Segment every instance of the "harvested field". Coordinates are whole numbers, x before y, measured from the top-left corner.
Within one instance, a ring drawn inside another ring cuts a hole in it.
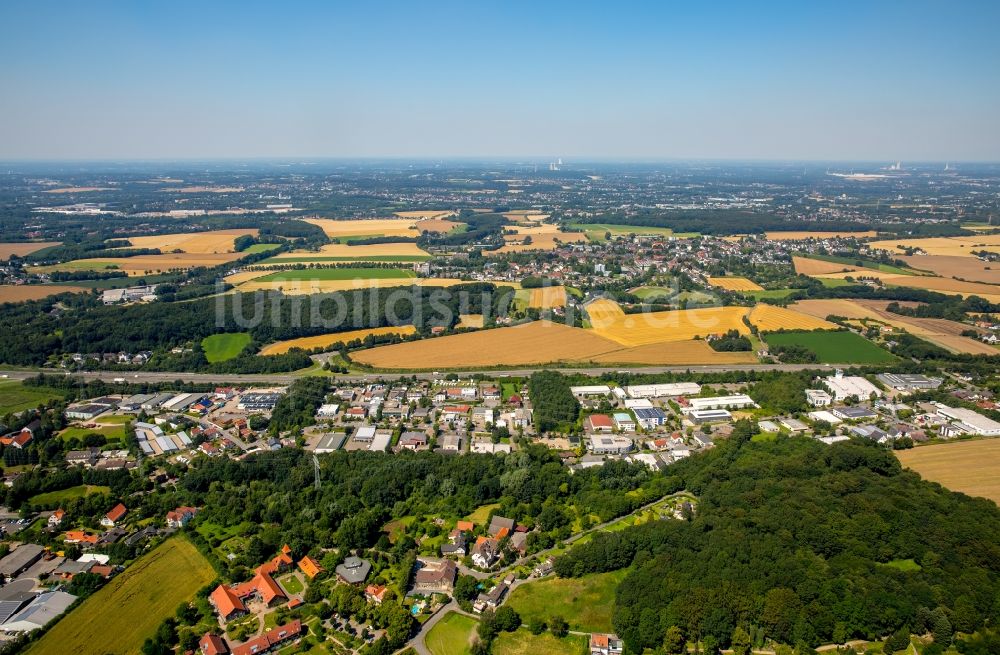
[[[839,316],[851,319],[858,319],[879,318],[878,314],[860,305],[855,301],[843,299],[809,299],[796,302],[790,307],[799,312],[823,319],[830,315]]]
[[[396,268],[370,268],[338,267],[336,268],[302,268],[279,270],[257,280],[261,282],[286,282],[338,280],[356,280],[414,278],[415,274],[411,270]]]
[[[74,286],[52,285],[0,285],[0,303],[19,302],[31,300],[37,300],[61,293],[71,292],[76,293],[85,292],[89,292],[90,289]]]
[[[180,250],[186,253],[195,254],[229,253],[234,252],[234,242],[236,238],[244,235],[257,236],[259,229],[229,229],[204,232],[183,233],[127,237],[133,248],[156,248],[165,253],[169,251]]]
[[[763,287],[752,281],[744,277],[736,276],[727,276],[725,277],[707,277],[709,284],[730,291],[762,291]]]
[[[423,219],[416,223],[415,227],[418,231],[423,232],[446,233],[466,225],[466,224],[458,221],[454,221],[441,218]]]
[[[484,325],[484,316],[481,314],[462,314],[459,316],[460,320],[455,327],[461,329],[481,329]]]
[[[536,250],[551,250],[557,248],[558,243],[571,243],[584,241],[588,238],[582,233],[571,233],[559,231],[559,226],[551,224],[529,226],[512,225],[510,229],[517,231],[516,235],[506,235],[505,240],[509,243],[497,250],[491,251],[484,251],[483,255],[498,254]],[[524,238],[531,236],[531,243],[523,243]]]
[[[797,274],[809,276],[831,274],[847,271],[854,271],[861,270],[856,266],[808,258],[804,257],[794,256],[792,258],[794,269]]]
[[[913,268],[930,271],[942,277],[957,278],[968,281],[995,284],[1000,284],[1000,264],[985,262],[976,258],[959,256],[928,255],[924,256],[901,256],[900,258]]]
[[[379,347],[351,354],[354,361],[379,368],[426,369],[528,365],[587,360],[602,353],[621,349],[620,345],[590,331],[545,321],[536,321],[525,325],[472,332]]]
[[[270,274],[270,271],[266,270],[261,270],[259,271],[242,271],[229,275],[224,278],[225,281],[236,286],[254,279],[262,277]]]
[[[51,247],[61,245],[61,242],[21,242],[17,243],[11,242],[0,243],[0,261],[6,261],[13,255],[20,257]]]
[[[442,219],[456,214],[455,210],[413,210],[407,211],[394,212],[393,215],[403,219],[417,220],[424,219]]]
[[[983,439],[985,440],[961,441],[924,446],[906,450],[893,451],[904,466],[917,472],[925,479],[938,483],[952,490],[992,500],[1000,504],[1000,439]]]
[[[837,329],[836,325],[808,314],[798,312],[794,310],[767,304],[758,304],[751,311],[748,317],[751,323],[761,332],[771,332],[779,330],[800,330]]]
[[[713,350],[704,339],[655,343],[614,351],[594,357],[593,361],[604,364],[690,365],[720,365],[754,363],[758,361],[753,352],[718,352]]]
[[[632,347],[655,343],[690,340],[697,336],[703,337],[710,334],[724,333],[734,329],[745,335],[750,330],[741,320],[747,312],[747,307],[709,307],[695,309],[633,314],[623,314],[618,318],[610,320],[603,318],[598,322],[594,322],[592,313],[592,331],[599,335],[628,347]]]
[[[910,276],[898,276],[891,278],[882,278],[884,283],[893,286],[901,286],[926,289],[948,294],[958,294],[964,297],[972,295],[980,296],[992,302],[1000,302],[1000,285],[992,285],[976,282],[967,282],[946,278],[924,276],[920,277]]]
[[[303,220],[318,226],[322,229],[328,237],[335,238],[354,236],[399,236],[416,238],[420,236],[419,231],[414,228],[415,220],[406,218],[393,219],[351,220],[343,220],[308,218]]]
[[[414,326],[409,325],[363,329],[332,333],[283,341],[267,345],[261,349],[260,355],[276,355],[283,354],[294,348],[300,348],[304,350],[311,350],[317,348],[329,348],[336,344],[342,343],[346,344],[356,339],[364,340],[368,335],[379,336],[390,334],[409,335],[416,331]]]
[[[836,238],[873,238],[877,236],[877,232],[873,231],[852,232],[834,231],[813,232],[805,231],[772,231],[765,233],[766,238],[770,240],[783,241],[790,241],[803,240],[811,238],[819,239]]]
[[[591,322],[592,326],[599,327],[612,324],[620,319],[624,316],[624,312],[616,301],[604,298],[599,298],[587,304],[585,308]]]
[[[325,293],[377,287],[381,288],[413,286],[436,287],[446,287],[470,283],[459,279],[443,278],[395,278],[363,279],[317,280],[279,281],[275,280],[265,281],[254,279],[241,284],[237,289],[241,292],[260,290],[280,290],[286,295],[298,295],[318,293]]]
[[[540,223],[549,218],[550,214],[541,213],[528,210],[518,210],[501,214],[507,219],[516,223],[530,224],[535,223]]]
[[[561,286],[530,289],[529,307],[544,309],[550,309],[565,306],[567,301],[566,288]]]
[[[431,258],[430,254],[420,248],[417,244],[409,242],[399,243],[371,244],[366,245],[328,244],[321,247],[319,251],[297,251],[281,253],[261,263],[265,265],[299,262],[374,261],[421,261]]]
[[[936,335],[924,337],[929,341],[951,352],[963,354],[978,354],[990,356],[996,355],[1000,355],[1000,349],[975,339],[967,337],[951,335]]]
[[[244,187],[208,186],[186,186],[184,187],[159,189],[163,192],[171,192],[187,194],[208,193],[216,193],[220,194],[227,193],[239,193],[244,191]]]
[[[929,255],[973,257],[972,252],[984,250],[991,252],[1000,252],[1000,234],[995,235],[978,235],[963,237],[940,237],[909,239],[892,239],[872,242],[867,245],[872,248],[886,250],[893,253],[905,254],[905,248],[919,248]]]

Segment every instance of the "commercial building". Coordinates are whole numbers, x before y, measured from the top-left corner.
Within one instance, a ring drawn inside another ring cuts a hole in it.
[[[959,427],[963,428],[966,432],[982,436],[1000,436],[1000,423],[971,410],[963,408],[954,408],[942,405],[938,409],[938,414],[957,423]]]
[[[934,389],[940,386],[943,381],[941,378],[933,378],[918,374],[900,373],[885,373],[877,375],[877,379],[883,384],[894,389],[902,391]]]
[[[854,397],[860,400],[868,400],[873,394],[877,397],[881,397],[882,393],[876,386],[863,377],[857,376],[845,376],[839,372],[833,376],[825,378],[821,381],[833,395],[835,401],[842,402],[850,397]]]
[[[652,384],[626,386],[626,391],[630,397],[635,398],[668,397],[674,397],[696,395],[701,392],[701,385],[691,382],[682,382],[678,383]]]
[[[649,408],[635,408],[633,412],[639,425],[644,429],[650,430],[663,425],[666,421],[666,415],[661,408],[651,407]]]
[[[611,393],[610,387],[606,385],[592,385],[588,386],[572,386],[570,389],[574,396],[578,397],[597,396],[605,396]]]
[[[707,409],[705,410],[694,410],[687,413],[688,419],[697,424],[713,422],[726,422],[732,420],[732,415],[728,410],[722,409]]]
[[[590,451],[594,454],[599,455],[621,455],[630,451],[633,446],[632,440],[625,437],[612,435],[596,435],[590,437],[588,446]]]
[[[688,403],[688,407],[683,411],[687,412],[714,409],[731,409],[752,408],[757,406],[753,399],[744,394],[738,394],[737,395],[701,398],[691,398]]]
[[[807,402],[814,407],[825,407],[831,405],[833,401],[832,396],[827,392],[823,390],[813,389],[808,389],[805,391]]]

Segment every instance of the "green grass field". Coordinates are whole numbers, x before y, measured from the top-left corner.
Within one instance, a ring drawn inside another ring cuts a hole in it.
[[[641,235],[674,236],[673,230],[669,228],[634,226],[630,225],[572,223],[566,226],[567,228],[584,231],[588,239],[593,240],[599,240],[603,241],[606,233],[611,233],[612,237],[621,236],[632,234]]]
[[[242,254],[257,254],[271,251],[280,247],[280,244],[262,243],[264,244],[254,244],[242,251]]]
[[[815,353],[821,363],[864,364],[877,364],[898,361],[895,356],[857,334],[845,331],[817,331],[815,332],[791,332],[767,334],[764,340],[772,347],[779,345],[799,345]]]
[[[538,653],[544,653],[548,655],[581,655],[588,647],[588,638],[582,635],[570,635],[560,640],[547,632],[535,636],[525,628],[511,633],[503,632],[495,639],[492,651],[493,655],[534,655]]]
[[[519,289],[515,291],[512,303],[512,308],[516,311],[522,311],[529,306],[531,299],[531,289]]]
[[[415,277],[415,273],[409,270],[393,268],[346,268],[330,268],[300,269],[279,271],[256,279],[254,282],[326,280],[379,279],[392,279],[411,278]]]
[[[627,569],[608,573],[587,575],[579,578],[550,578],[522,585],[511,594],[508,604],[519,613],[525,623],[537,618],[546,621],[557,615],[562,616],[568,623],[571,630],[589,632],[613,632],[611,621],[614,609],[615,592],[618,585],[627,573]]]
[[[432,655],[468,655],[470,651],[470,645],[476,630],[477,621],[465,615],[454,612],[450,612],[434,625],[425,638],[425,642]]]
[[[28,500],[29,504],[44,506],[59,504],[63,503],[71,499],[80,498],[96,494],[110,494],[110,488],[106,486],[84,485],[80,485],[61,490],[43,493],[32,497]]]
[[[40,404],[52,399],[64,397],[64,392],[48,387],[28,387],[17,381],[4,380],[0,382],[0,416],[10,413],[17,413],[29,409],[34,409]]]
[[[493,510],[498,508],[500,504],[490,504],[481,506],[465,517],[465,520],[471,521],[477,526],[484,525],[490,514]]]
[[[751,296],[758,300],[765,298],[784,298],[800,290],[801,289],[776,289],[772,290],[768,290],[743,292],[746,295]]]
[[[289,574],[277,580],[282,588],[289,594],[298,594],[302,592],[304,588],[303,583],[296,574]]]
[[[87,428],[76,426],[69,427],[59,434],[60,438],[65,441],[74,437],[81,439],[86,435],[95,433],[103,435],[109,440],[115,440],[122,441],[125,437],[125,429],[124,425],[111,425],[107,426],[101,426],[94,428]]]
[[[644,301],[648,301],[656,299],[664,301],[668,301],[672,296],[673,290],[665,287],[649,286],[644,286],[632,290],[631,293]]]
[[[208,562],[186,538],[178,536],[166,541],[155,549],[137,560],[122,573],[68,614],[26,651],[32,655],[61,655],[65,653],[139,653],[144,640],[152,635],[164,619],[173,616],[179,604],[192,599],[198,590],[216,578],[216,573]]]
[[[817,278],[823,286],[828,288],[832,288],[855,285],[858,282],[855,282],[838,278]]]
[[[250,343],[251,337],[249,333],[223,333],[208,336],[202,340],[201,345],[208,362],[219,362],[228,360],[238,356],[243,349]]]

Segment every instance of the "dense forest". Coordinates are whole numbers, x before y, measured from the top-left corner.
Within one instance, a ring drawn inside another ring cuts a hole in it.
[[[700,498],[692,521],[659,521],[598,537],[555,561],[557,574],[567,576],[632,567],[618,589],[614,625],[633,653],[661,646],[669,629],[679,629],[686,636],[727,647],[736,628],[785,644],[841,643],[852,638],[876,639],[901,631],[970,632],[1000,617],[1000,511],[993,503],[946,491],[902,469],[890,452],[867,442],[850,442],[828,446],[805,438],[785,438],[769,444],[748,441],[754,429],[742,421],[731,439],[710,451],[674,465],[670,473],[683,479],[683,486]]]
[[[557,372],[551,371],[540,371],[532,375],[529,380],[529,391],[533,406],[533,416],[536,428],[540,433],[557,429],[567,429],[576,422],[580,412],[580,404],[573,395],[566,377]]]

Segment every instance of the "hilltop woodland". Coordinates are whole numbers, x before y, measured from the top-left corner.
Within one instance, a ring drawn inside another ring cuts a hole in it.
[[[854,441],[827,446],[810,439],[784,438],[772,443],[752,443],[753,425],[741,420],[732,438],[706,453],[675,464],[669,471],[700,499],[695,517],[688,521],[658,521],[599,536],[556,560],[556,574],[567,577],[626,568],[632,569],[618,589],[613,625],[632,652],[663,648],[667,634],[703,641],[707,652],[730,645],[735,633],[752,635],[757,646],[769,641],[804,646],[931,632],[939,646],[950,644],[953,632],[972,632],[1000,619],[1000,512],[992,502],[949,492],[902,469],[890,452],[866,442]]]

